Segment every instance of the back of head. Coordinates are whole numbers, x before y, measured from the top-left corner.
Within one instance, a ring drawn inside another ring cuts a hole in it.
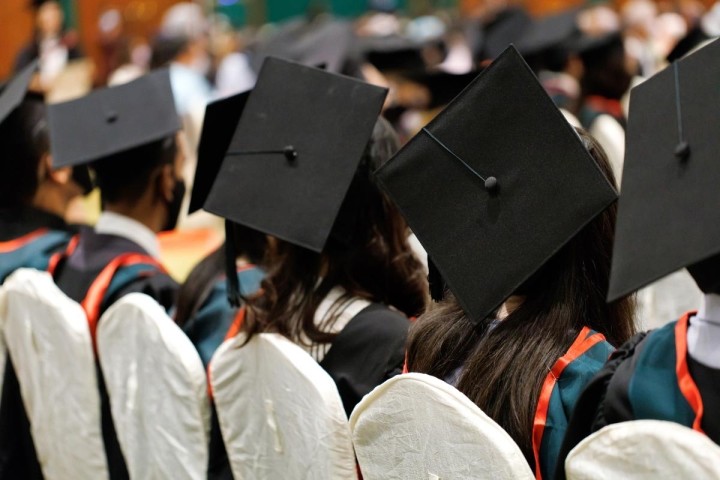
[[[109,156],[95,162],[92,166],[96,175],[96,184],[100,189],[103,203],[127,202],[132,204],[143,195],[149,185],[153,173],[160,166],[174,163],[177,151],[176,137],[172,136],[159,141],[153,142]]]
[[[603,334],[609,342],[619,346],[634,333],[632,299],[626,299],[610,304],[606,304],[617,206],[613,204],[596,217],[514,293],[521,299],[518,307],[497,323],[495,318],[486,318],[476,326],[471,323],[454,297],[450,294],[437,306],[429,310],[412,328],[408,345],[408,363],[410,370],[447,378],[461,366],[463,371],[456,386],[505,429],[522,449],[530,465],[534,464],[532,449],[532,425],[540,389],[550,367],[564,354],[583,327],[587,326]],[[585,146],[611,183],[616,184],[611,167],[601,147],[585,131],[579,131]]]
[[[271,329],[295,339],[303,331],[311,341],[326,342],[333,338],[318,330],[313,321],[315,310],[331,289],[338,286],[343,288],[348,296],[355,296],[393,306],[410,316],[419,314],[423,310],[426,293],[426,279],[420,263],[413,254],[407,241],[409,232],[404,221],[391,201],[377,186],[371,173],[390,158],[398,148],[399,143],[396,135],[387,121],[380,119],[376,124],[371,138],[342,205],[322,255],[279,240],[267,256],[268,277],[263,283],[265,297],[253,305],[259,312],[257,320],[248,322],[247,329],[250,334]]]
[[[175,36],[161,34],[154,37],[152,43],[152,53],[150,63],[150,69],[162,68],[168,65],[182,52],[188,47],[190,40],[186,37],[181,35]]]
[[[39,173],[40,163],[43,156],[49,153],[49,136],[46,118],[46,107],[43,98],[29,94],[22,102],[0,125],[0,147],[3,151],[0,155],[0,208],[16,208],[30,204],[38,188],[40,179]]]
[[[579,53],[583,64],[584,72],[581,81],[583,95],[598,95],[612,99],[620,99],[627,91],[630,86],[632,76],[628,69],[623,38],[618,34],[611,34],[596,46]]]

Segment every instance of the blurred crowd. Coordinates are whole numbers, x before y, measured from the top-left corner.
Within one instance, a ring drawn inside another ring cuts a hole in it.
[[[589,129],[605,147],[619,173],[623,155],[628,89],[705,41],[720,34],[720,3],[708,8],[698,1],[657,2],[650,0],[630,0],[618,9],[606,3],[577,8],[542,17],[534,17],[520,6],[492,0],[472,8],[435,11],[412,19],[381,5],[356,20],[336,18],[317,9],[300,18],[290,19],[282,23],[236,29],[225,16],[204,10],[198,3],[180,2],[165,12],[157,32],[149,38],[129,36],[122,13],[114,8],[103,12],[98,20],[102,58],[93,71],[93,86],[112,85],[127,82],[154,68],[169,66],[177,109],[184,118],[191,141],[197,137],[207,101],[251,89],[262,61],[268,55],[280,56],[306,64],[322,65],[328,70],[357,77],[391,88],[384,112],[405,139],[411,136],[446,104],[510,43],[514,43],[571,122]],[[82,56],[77,34],[63,30],[63,13],[57,0],[36,0],[36,30],[33,41],[16,56],[16,71],[38,56],[41,60],[41,80],[48,88],[65,66]]]

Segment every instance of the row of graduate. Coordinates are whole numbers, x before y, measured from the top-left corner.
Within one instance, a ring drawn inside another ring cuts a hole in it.
[[[2,142],[0,280],[22,266],[49,271],[61,290],[84,307],[92,335],[103,312],[129,292],[145,292],[168,310],[194,343],[205,365],[223,340],[240,330],[249,338],[263,332],[279,333],[306,349],[335,382],[348,415],[366,393],[403,370],[430,374],[455,386],[510,434],[539,478],[563,478],[563,458],[578,441],[607,424],[634,419],[658,419],[676,422],[720,440],[720,424],[713,412],[720,400],[716,382],[720,360],[713,343],[720,318],[718,257],[716,136],[718,93],[712,82],[720,69],[720,45],[716,42],[677,62],[633,91],[620,207],[614,176],[602,149],[586,132],[570,127],[515,49],[510,46],[430,123],[399,151],[396,136],[379,114],[387,91],[357,80],[275,58],[266,59],[254,90],[208,105],[189,210],[203,209],[226,218],[226,245],[199,263],[180,290],[158,261],[157,232],[173,228],[184,193],[182,144],[167,73],[161,69],[126,85],[96,91],[80,99],[48,107],[26,90],[35,68],[32,64],[4,87],[0,101],[0,138]],[[686,266],[706,296],[703,308],[650,333],[635,333],[633,292],[659,278]],[[0,407],[2,446],[0,478],[29,478],[40,474],[17,384],[9,357]],[[92,188],[91,178],[102,193],[102,214],[94,228],[68,226],[60,219],[68,200]],[[213,451],[210,476],[231,475],[222,451]],[[411,230],[427,252],[427,269],[411,247]],[[122,477],[122,455],[108,455],[112,478]],[[106,445],[112,444],[112,429],[103,429]]]

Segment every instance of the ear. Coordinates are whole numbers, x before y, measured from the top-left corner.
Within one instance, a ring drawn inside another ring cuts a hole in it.
[[[72,178],[72,167],[63,167],[58,169],[53,169],[49,168],[47,177],[53,182],[60,185],[67,185]]]
[[[160,166],[160,171],[158,177],[158,193],[167,204],[173,200],[176,180],[176,176],[174,172],[174,165],[168,164]]]
[[[52,157],[48,152],[41,157],[40,164],[39,174],[42,181],[46,179],[50,180],[53,183],[61,185],[65,185],[72,179],[72,167],[64,167],[56,169],[53,169],[52,164]]]

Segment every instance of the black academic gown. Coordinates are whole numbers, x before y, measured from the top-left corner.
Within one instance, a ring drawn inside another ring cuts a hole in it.
[[[60,264],[54,276],[56,283],[61,290],[72,299],[78,302],[83,300],[89,288],[99,274],[107,264],[120,255],[127,253],[135,253],[143,255],[150,255],[141,247],[127,238],[114,235],[100,234],[88,228],[82,230],[77,248],[65,261]],[[112,292],[103,302],[101,309],[101,314],[118,299],[130,293],[143,293],[153,298],[168,311],[174,306],[179,286],[170,276],[162,272],[158,271],[153,274],[129,279],[123,287]]]
[[[377,386],[402,372],[405,358],[405,347],[410,322],[404,315],[381,304],[374,303],[364,309],[354,317],[336,337],[320,364],[335,381],[348,417],[359,401]],[[216,412],[213,409],[210,449],[209,479],[220,479],[227,480],[233,478],[218,423]]]
[[[114,235],[100,234],[89,228],[81,232],[78,244],[73,253],[59,264],[54,276],[56,283],[63,292],[77,302],[81,302],[98,275],[108,263],[120,255],[130,253],[149,255],[140,246],[126,238]],[[118,288],[111,288],[101,304],[100,315],[117,300],[130,293],[143,293],[153,298],[168,311],[173,307],[179,285],[167,274],[156,269],[149,275],[145,274],[123,279]],[[125,479],[129,478],[126,465],[120,449],[112,419],[109,400],[101,369],[96,362],[101,401],[102,432],[109,466],[111,480]],[[122,268],[115,276],[123,275]]]
[[[670,421],[690,428],[699,429],[715,442],[720,444],[720,417],[715,414],[720,406],[720,370],[707,367],[693,359],[687,352],[686,334],[688,322],[692,320],[694,313],[690,312],[678,321],[670,323],[659,329],[637,334],[612,354],[608,361],[583,392],[574,411],[562,445],[556,478],[565,479],[564,460],[572,449],[583,439],[607,425],[628,421],[647,419]],[[689,399],[700,397],[702,408],[695,405]]]
[[[49,212],[32,207],[27,207],[19,209],[0,209],[0,241],[9,241],[21,237],[39,229],[44,228],[72,233],[76,232],[77,228],[66,223],[63,218]]]

